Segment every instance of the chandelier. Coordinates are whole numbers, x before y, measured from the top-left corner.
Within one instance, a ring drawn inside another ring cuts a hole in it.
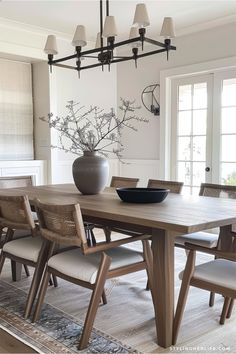
[[[172,17],[166,17],[165,16],[160,34],[165,40],[162,42],[146,37],[146,29],[150,24],[148,13],[144,3],[137,4],[134,17],[133,24],[130,31],[129,39],[118,42],[114,41],[117,34],[117,29],[114,16],[110,16],[109,11],[109,0],[106,0],[106,15],[103,27],[103,0],[100,0],[100,31],[97,35],[96,45],[94,49],[86,50],[81,50],[87,45],[86,36],[86,31],[84,25],[78,25],[75,32],[72,42],[72,46],[76,48],[72,55],[64,57],[58,59],[54,59],[54,55],[58,54],[56,39],[55,35],[49,35],[47,39],[44,51],[48,56],[48,62],[51,70],[53,65],[54,66],[76,70],[79,74],[82,70],[98,67],[102,67],[102,71],[107,64],[109,71],[110,71],[110,64],[133,60],[135,63],[136,68],[137,66],[137,60],[141,58],[160,53],[166,52],[168,61],[169,51],[172,50],[177,50],[175,46],[171,45],[171,38],[175,37],[173,21]],[[116,56],[113,49],[129,45],[131,49],[130,55],[120,56]],[[146,42],[158,48],[150,51],[144,52],[144,43]],[[94,60],[90,65],[81,65],[84,58],[89,58]],[[64,63],[74,58],[76,62],[74,66]],[[139,49],[141,46],[141,54]]]

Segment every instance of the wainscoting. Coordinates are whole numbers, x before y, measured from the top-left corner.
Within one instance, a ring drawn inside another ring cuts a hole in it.
[[[71,183],[73,182],[72,171],[72,160],[52,161],[51,166],[51,173],[50,170],[50,165],[47,161],[39,160],[33,160],[29,161],[0,161],[0,177],[3,176],[32,175],[34,179],[34,185],[40,185],[45,184]],[[110,173],[108,184],[109,185],[112,176],[136,177],[140,179],[139,184],[140,187],[145,187],[149,178],[160,178],[159,160],[137,160],[127,159],[123,160],[123,163],[116,159],[109,159]]]
[[[34,183],[35,185],[39,185],[46,184],[48,180],[47,175],[47,161],[39,160],[32,160],[28,161],[0,161],[0,177],[9,176],[29,175],[33,175]]]
[[[138,185],[141,187],[145,187],[149,178],[160,178],[159,171],[159,160],[137,160],[127,159],[123,160],[123,163],[116,159],[109,159],[110,171],[110,175],[108,185],[110,182],[110,180],[113,175],[119,176],[130,177],[134,177],[141,178]],[[71,170],[73,161],[71,160],[66,160],[62,161],[58,161],[53,163],[52,174],[52,183],[69,183],[73,182]]]

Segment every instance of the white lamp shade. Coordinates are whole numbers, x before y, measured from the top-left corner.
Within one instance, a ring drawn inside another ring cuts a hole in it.
[[[48,35],[44,50],[45,53],[48,54],[54,55],[58,54],[56,39],[55,35]]]
[[[146,7],[147,6],[143,3],[139,3],[141,4],[137,4],[136,7],[133,23],[134,26],[141,27],[146,27],[150,25],[150,22]]]
[[[72,42],[72,45],[75,46],[82,46],[80,47],[86,46],[87,43],[86,38],[85,27],[82,25],[78,25],[75,32]]]
[[[103,32],[103,37],[112,37],[117,36],[117,29],[115,21],[115,17],[113,16],[106,16],[105,21]]]
[[[175,33],[173,19],[170,17],[165,17],[163,21],[162,29],[161,30],[160,35],[164,37],[165,38],[173,38],[175,37]]]
[[[97,34],[95,48],[100,48],[101,46],[101,34],[99,31]]]
[[[131,27],[130,32],[129,39],[136,38],[136,37],[140,37],[140,35],[137,27]],[[141,41],[136,41],[138,42],[134,42],[129,44],[131,48],[136,48],[141,46],[142,45]]]

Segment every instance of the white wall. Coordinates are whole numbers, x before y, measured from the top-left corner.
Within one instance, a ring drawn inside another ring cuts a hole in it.
[[[140,96],[143,89],[148,85],[160,82],[160,71],[166,69],[171,68],[223,58],[231,57],[236,55],[236,43],[235,39],[236,27],[236,23],[232,23],[227,25],[214,28],[175,39],[174,43],[177,47],[177,51],[170,52],[170,58],[168,62],[166,60],[166,54],[159,54],[138,60],[138,69],[135,69],[130,61],[118,64],[117,72],[117,96],[134,98],[137,102],[141,104]],[[124,158],[129,159],[160,159],[160,117],[152,115],[144,107],[139,111],[142,115],[150,120],[149,124],[142,126],[135,135],[129,131],[124,132],[123,143],[125,147]],[[166,119],[163,116],[161,119]]]
[[[236,23],[230,24],[174,39],[178,51],[170,53],[170,61],[166,61],[165,53],[139,60],[138,69],[134,69],[134,62],[119,63],[117,69],[113,66],[111,73],[103,73],[98,69],[81,72],[81,79],[77,78],[76,72],[58,68],[53,70],[53,74],[49,75],[45,55],[42,51],[48,31],[35,28],[31,26],[22,26],[7,20],[0,19],[0,56],[17,58],[33,63],[34,86],[36,154],[37,159],[48,159],[49,182],[64,182],[71,181],[71,165],[74,157],[55,150],[51,150],[49,145],[57,139],[56,135],[52,133],[44,123],[38,121],[38,117],[51,112],[59,114],[64,113],[65,104],[68,99],[75,99],[86,105],[97,104],[105,108],[115,107],[121,97],[132,99],[136,99],[137,103],[141,104],[140,96],[143,89],[148,85],[159,82],[161,70],[223,58],[236,56],[236,43],[235,39]],[[141,182],[143,186],[148,177],[159,177],[160,135],[160,118],[149,113],[146,109],[142,108],[139,114],[150,120],[148,124],[141,123],[137,124],[138,132],[124,131],[123,142],[125,148],[124,159],[134,163],[130,165],[121,165],[115,160],[110,161],[112,174],[117,174],[141,177]],[[67,38],[60,35],[58,46],[62,55],[70,54],[71,46]]]
[[[79,79],[76,71],[57,68],[53,68],[53,73],[50,78],[53,82],[53,92],[51,96],[51,101],[56,100],[56,104],[51,112],[52,112],[60,116],[67,114],[66,105],[69,100],[73,100],[88,108],[89,109],[91,105],[96,105],[108,112],[112,108],[116,109],[117,103],[117,82],[116,67],[113,65],[111,72],[101,72],[101,69],[97,69],[81,72],[81,78]],[[54,173],[52,181],[55,183],[70,182],[72,181],[71,167],[73,161],[77,156],[60,150],[54,149],[53,154]],[[54,130],[53,140],[55,145],[58,143],[57,136]]]

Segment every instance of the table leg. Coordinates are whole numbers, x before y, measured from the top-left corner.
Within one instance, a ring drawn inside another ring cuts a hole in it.
[[[166,348],[172,345],[172,337],[174,314],[174,237],[167,231],[153,229],[152,238],[153,262],[153,299],[155,311],[157,336],[157,341],[160,346]]]

